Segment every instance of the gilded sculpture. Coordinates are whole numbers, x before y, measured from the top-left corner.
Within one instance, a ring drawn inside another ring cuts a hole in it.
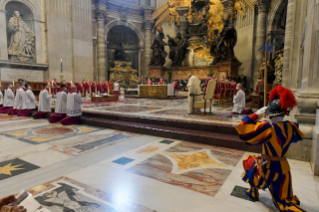
[[[212,41],[214,37],[214,30],[217,29],[221,32],[223,28],[224,23],[222,19],[222,15],[224,14],[224,7],[220,0],[169,0],[168,2],[159,8],[153,13],[152,18],[154,20],[156,20],[155,27],[160,26],[163,22],[168,21],[173,24],[172,20],[175,20],[175,23],[179,23],[177,20],[177,16],[179,20],[179,15],[176,7],[189,7],[189,11],[185,16],[187,17],[188,23],[195,25],[199,25],[204,26],[205,29],[199,28],[207,34],[209,41]],[[188,47],[194,50],[194,55],[200,59],[204,58],[208,61],[212,61],[212,58],[210,54],[210,47],[205,45],[203,42],[198,42]],[[199,10],[195,10],[194,6],[198,3],[206,6]]]
[[[274,60],[275,64],[275,79],[273,83],[274,85],[278,85],[282,83],[282,79],[283,63],[283,49],[282,49],[278,51],[277,52],[276,59]]]
[[[173,62],[171,66],[181,66],[184,59],[185,59],[186,49],[186,43],[184,39],[182,38],[180,33],[177,33],[177,35],[175,38],[171,38],[168,34],[167,36],[169,40],[168,43],[170,48],[169,59]]]
[[[245,13],[246,11],[246,7],[244,3],[240,0],[235,0],[234,5],[234,19],[238,19],[237,18],[238,13],[243,19],[246,15]]]

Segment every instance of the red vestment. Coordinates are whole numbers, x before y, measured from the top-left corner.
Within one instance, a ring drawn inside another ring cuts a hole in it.
[[[153,83],[150,79],[150,81],[148,81],[147,80],[146,85],[153,85]]]
[[[160,81],[159,81],[158,85],[166,84],[164,83],[166,82],[162,80]]]
[[[94,92],[95,94],[95,87],[97,85],[93,82],[91,85],[91,92],[93,93]]]
[[[53,92],[55,96],[57,94],[58,84],[55,82],[53,82]]]
[[[79,93],[79,91],[82,95],[83,91],[82,83],[78,83],[77,88],[77,93]]]
[[[113,88],[113,83],[112,82],[108,82],[108,86],[110,90]]]
[[[102,93],[102,88],[101,83],[97,83],[97,91],[101,93]]]
[[[102,86],[104,93],[107,93],[108,91],[107,83],[105,81]]]

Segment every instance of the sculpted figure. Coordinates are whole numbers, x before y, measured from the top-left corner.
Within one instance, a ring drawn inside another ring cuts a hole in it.
[[[168,44],[169,44],[170,49],[169,58],[173,62],[172,66],[180,66],[182,65],[182,61],[184,60],[186,52],[186,43],[182,38],[180,33],[177,33],[177,34],[176,38],[171,38],[168,34],[167,36],[169,40]]]
[[[229,13],[225,13],[224,20],[224,27],[221,33],[220,34],[220,38],[219,43],[216,50],[218,53],[216,58],[213,63],[214,65],[219,62],[224,61],[231,61],[238,62],[238,61],[234,54],[234,48],[237,42],[237,32],[233,25],[229,22],[230,17]]]
[[[18,11],[14,11],[13,15],[14,16],[10,18],[8,25],[9,33],[11,34],[10,37],[10,45],[8,50],[9,54],[18,55],[20,55],[24,53],[25,46],[26,42],[27,39],[31,39],[35,37],[33,32],[29,29],[26,23],[22,20],[19,12]],[[33,41],[34,43],[34,38]]]
[[[167,53],[164,49],[167,44],[163,41],[164,37],[164,34],[161,28],[159,26],[158,29],[157,29],[159,33],[154,41],[153,45],[151,47],[152,51],[153,49],[150,65],[153,66],[163,66],[165,63],[165,59],[167,55]]]
[[[114,56],[114,60],[117,61],[125,61],[125,51],[123,46],[121,42],[116,48],[115,51]]]

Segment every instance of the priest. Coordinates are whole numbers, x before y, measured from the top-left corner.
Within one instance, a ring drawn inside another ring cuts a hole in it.
[[[11,89],[12,88],[12,84],[10,83],[7,84],[7,89],[5,90],[4,97],[4,101],[3,106],[4,107],[0,108],[0,113],[4,114],[8,114],[9,111],[13,108],[14,102],[14,94]]]
[[[159,85],[165,85],[166,84],[164,80],[161,78],[158,84]]]
[[[57,94],[57,97],[55,109],[55,113],[50,116],[49,121],[51,123],[57,123],[59,122],[66,117],[67,109],[67,86],[64,84],[62,84],[61,87],[62,90]]]
[[[237,90],[237,92],[233,99],[233,104],[232,114],[245,114],[252,113],[254,112],[250,109],[245,109],[246,101],[245,93],[242,87],[242,84],[238,83],[236,88]]]
[[[52,98],[52,96],[48,91],[48,84],[44,83],[43,84],[43,88],[40,93],[39,97],[38,112],[36,112],[33,116],[34,119],[43,118],[44,118],[45,115],[51,112],[50,102]]]
[[[190,114],[200,112],[200,109],[193,109],[193,102],[196,101],[201,101],[201,96],[197,95],[201,93],[200,84],[200,80],[195,76],[189,73],[188,76],[188,82],[187,86],[188,90],[188,113]]]
[[[16,90],[16,94],[13,107],[8,113],[8,115],[17,115],[19,109],[22,109],[23,101],[23,99],[25,95],[25,85],[23,81],[19,81],[19,85],[20,87]]]
[[[146,85],[153,85],[153,82],[149,77],[146,83]]]
[[[60,121],[64,125],[73,125],[78,124],[80,116],[82,115],[81,106],[81,105],[83,102],[81,96],[76,93],[76,89],[75,86],[73,86],[71,88],[71,92],[68,94],[67,99],[67,117],[66,117]]]
[[[22,108],[18,110],[17,116],[19,117],[26,116],[30,116],[31,113],[35,110],[36,106],[36,99],[33,92],[32,93],[32,89],[29,83],[25,83],[26,91],[25,90],[25,95],[23,97],[23,101]]]
[[[96,83],[96,81],[93,81],[91,85],[91,92],[97,94]]]

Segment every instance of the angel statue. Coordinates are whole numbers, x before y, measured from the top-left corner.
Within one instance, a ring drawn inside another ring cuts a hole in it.
[[[243,19],[246,15],[245,13],[246,11],[246,7],[244,3],[240,0],[235,0],[234,6],[235,12],[235,19],[237,18],[237,14],[238,12]]]
[[[153,50],[150,65],[153,66],[163,66],[165,63],[165,59],[167,55],[167,53],[164,49],[167,44],[163,41],[164,37],[163,29],[160,27],[157,28],[159,34],[157,35],[151,48]]]

